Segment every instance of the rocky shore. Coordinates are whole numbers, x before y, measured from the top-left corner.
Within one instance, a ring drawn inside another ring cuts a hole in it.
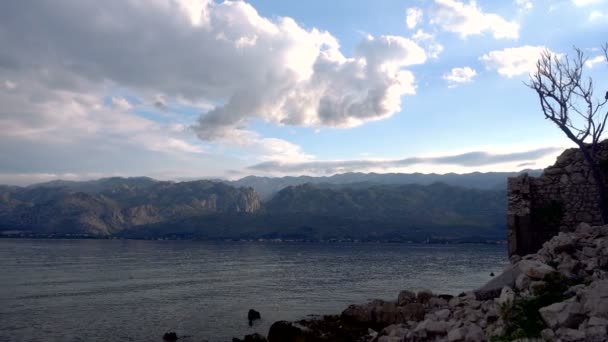
[[[545,243],[537,253],[511,259],[511,265],[481,288],[455,296],[434,294],[428,291],[413,292],[403,290],[394,301],[376,300],[362,305],[351,305],[339,315],[316,317],[295,322],[278,321],[271,326],[267,337],[256,335],[245,336],[244,340],[234,338],[234,342],[247,341],[290,342],[327,341],[393,342],[410,341],[541,341],[608,341],[608,225],[593,227],[587,224],[580,224],[573,232],[561,233]]]

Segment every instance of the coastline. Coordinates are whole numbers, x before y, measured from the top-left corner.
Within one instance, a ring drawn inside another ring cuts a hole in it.
[[[608,225],[593,227],[583,223],[574,232],[560,233],[545,243],[537,253],[522,257],[514,256],[505,270],[480,288],[455,296],[436,294],[426,291],[412,292],[404,289],[394,301],[375,300],[365,304],[352,304],[340,314],[293,322],[279,321],[272,325],[266,337],[256,334],[232,341],[304,342],[321,341],[398,342],[403,341],[476,341],[580,341],[605,342],[608,335]]]

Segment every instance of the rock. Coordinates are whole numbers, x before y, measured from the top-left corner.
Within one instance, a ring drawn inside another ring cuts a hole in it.
[[[546,328],[548,329],[543,329],[541,332],[541,336],[544,341],[554,341],[555,339],[555,335],[554,330]]]
[[[409,303],[401,308],[400,311],[404,320],[407,321],[414,321],[418,322],[424,319],[425,309],[423,305],[419,303]]]
[[[455,342],[464,341],[465,338],[467,334],[467,332],[466,328],[462,327],[461,328],[457,328],[450,330],[447,336],[448,341],[451,342]]]
[[[365,323],[369,323],[375,321],[376,316],[376,312],[385,302],[381,300],[375,300],[371,302],[363,305],[351,305],[344,310],[341,315],[343,317],[355,320],[355,321]]]
[[[403,306],[407,304],[412,303],[416,301],[416,295],[413,291],[404,290],[399,293],[397,303],[399,306]]]
[[[248,312],[248,317],[249,325],[252,326],[254,321],[257,320],[261,319],[261,313],[253,309],[250,309]]]
[[[267,342],[267,339],[263,336],[257,333],[253,333],[255,334],[246,335],[243,340],[241,340],[237,338],[233,338],[233,342]]]
[[[528,288],[530,284],[531,280],[530,279],[527,275],[523,274],[520,274],[517,278],[515,282],[515,288],[518,290],[523,290]]]
[[[478,325],[474,324],[469,324],[468,329],[466,337],[466,341],[475,342],[487,341],[485,335],[483,331]]]
[[[511,265],[500,274],[492,279],[482,287],[474,291],[475,297],[479,300],[486,300],[495,298],[499,296],[501,292],[503,287],[507,286],[512,287],[515,285],[515,280],[522,272],[520,268],[516,265],[524,261],[521,261],[516,264]]]
[[[592,235],[596,233],[596,229],[587,223],[583,222],[576,227],[575,232],[576,234],[585,235]]]
[[[169,341],[167,342],[177,341],[179,338],[175,332],[168,332],[163,335],[163,341]]]
[[[516,254],[512,255],[509,259],[509,260],[511,264],[515,264],[521,260],[521,256],[520,256]]]
[[[437,297],[445,300],[449,302],[453,297],[454,299],[454,296],[453,295],[445,294],[441,294],[437,296]]]
[[[591,316],[595,316],[603,318],[608,318],[608,280],[599,280],[594,282],[584,291],[583,296],[584,310]]]
[[[574,252],[576,248],[575,245],[575,241],[571,235],[561,232],[552,239],[546,242],[543,247],[551,249],[554,254],[566,253],[570,253]]]
[[[501,306],[506,305],[513,302],[515,298],[515,293],[510,287],[506,286],[503,288],[499,297],[497,300],[497,304]]]
[[[376,307],[373,313],[373,319],[372,321],[380,323],[388,324],[401,323],[403,322],[401,311],[403,307],[399,307],[393,302],[383,302],[382,305]]]
[[[557,337],[562,341],[567,342],[569,342],[584,341],[585,337],[585,334],[581,331],[575,329],[567,328],[559,328],[556,332]]]
[[[437,297],[433,297],[429,299],[427,305],[430,307],[446,307],[448,304],[448,302],[444,299]]]
[[[529,287],[533,294],[539,294],[543,292],[547,286],[547,283],[543,281],[532,281],[529,286]]]
[[[590,318],[587,323],[587,326],[608,326],[608,319],[607,319],[594,316]]]
[[[298,342],[303,340],[304,336],[304,332],[300,328],[295,326],[291,323],[286,321],[277,321],[271,325],[268,334],[267,338],[268,342]]]
[[[419,332],[424,331],[427,335],[445,335],[447,332],[447,327],[448,327],[446,322],[442,322],[430,320],[424,320],[418,324],[414,330],[414,332]]]
[[[594,327],[589,327],[584,330],[585,337],[585,341],[588,342],[605,342],[608,338],[608,331],[605,326],[592,326]]]
[[[525,274],[532,279],[538,280],[542,280],[547,275],[556,271],[554,268],[539,261],[535,260],[522,260],[515,265],[521,272]]]
[[[451,314],[451,311],[448,309],[444,309],[434,312],[434,315],[438,318],[436,319],[444,321],[448,320]]]
[[[539,312],[543,320],[549,328],[556,329],[560,327],[575,328],[586,319],[583,312],[583,308],[580,303],[573,301],[566,301],[557,303],[539,309]]]
[[[432,292],[428,290],[422,290],[418,292],[417,297],[417,301],[420,303],[424,304],[428,302],[433,296]]]
[[[409,331],[408,327],[406,325],[402,324],[395,324],[387,327],[383,329],[382,333],[387,339],[385,340],[393,342],[393,340],[397,342],[400,342],[406,335]]]

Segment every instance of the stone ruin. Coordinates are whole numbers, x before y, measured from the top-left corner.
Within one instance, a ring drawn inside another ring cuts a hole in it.
[[[594,225],[602,224],[599,202],[599,195],[590,168],[585,161],[581,152],[577,147],[565,151],[558,157],[555,164],[545,169],[542,175],[538,177],[532,177],[526,174],[508,179],[508,237],[509,255],[524,255],[536,252],[544,243],[560,232],[569,232],[574,230],[579,223],[584,222]],[[598,145],[597,153],[603,173],[607,175],[608,165],[608,139]]]

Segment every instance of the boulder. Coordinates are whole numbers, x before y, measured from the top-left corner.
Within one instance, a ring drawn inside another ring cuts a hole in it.
[[[250,309],[248,312],[248,319],[250,327],[252,324],[253,326],[253,322],[257,320],[261,319],[261,313],[253,309]]]
[[[532,279],[536,280],[540,280],[544,279],[546,275],[555,272],[554,268],[548,265],[537,260],[522,260],[515,265],[521,272],[525,274]]]
[[[447,321],[449,318],[451,314],[451,311],[448,309],[444,309],[434,312],[434,314],[438,320]]]
[[[399,306],[403,306],[407,304],[412,303],[416,301],[416,293],[412,292],[413,291],[404,290],[399,293],[397,303]]]
[[[246,335],[242,340],[237,338],[233,338],[232,341],[233,342],[267,342],[267,339],[263,336],[257,333],[253,333],[255,334]]]
[[[592,316],[604,318],[608,318],[608,280],[599,280],[593,282],[583,293],[583,297],[584,308],[585,312]]]
[[[507,286],[512,288],[515,284],[516,279],[522,272],[518,265],[523,261],[519,261],[519,262],[506,268],[502,273],[497,276],[493,278],[482,287],[474,291],[475,297],[479,300],[486,300],[495,298],[499,296],[501,292],[503,287]]]
[[[470,324],[467,328],[469,328],[467,330],[466,341],[475,342],[480,342],[485,341],[487,340],[485,335],[483,331],[478,325],[474,324]]]
[[[418,302],[423,304],[428,303],[428,302],[433,296],[432,292],[428,290],[422,290],[418,292],[417,296],[417,300]]]
[[[510,287],[506,286],[502,288],[501,293],[498,299],[496,300],[498,305],[505,305],[513,302],[515,298],[515,293]]]
[[[341,316],[347,318],[352,319],[358,322],[367,323],[374,322],[376,319],[376,313],[379,307],[381,307],[385,302],[381,300],[376,300],[362,305],[358,305],[354,304],[349,306],[342,312]]]
[[[564,342],[575,342],[584,341],[585,339],[585,333],[579,330],[568,328],[559,328],[556,332],[556,334],[559,339],[560,340]]]
[[[406,321],[415,321],[417,322],[423,320],[425,315],[425,309],[423,305],[419,303],[411,303],[404,306],[400,309],[401,314],[405,322]]]
[[[171,342],[173,341],[177,341],[179,338],[175,332],[168,332],[163,335],[163,341]]]
[[[418,324],[414,330],[415,333],[425,332],[426,334],[423,333],[422,335],[446,335],[448,326],[446,322],[442,322],[430,320],[424,320]]]
[[[565,301],[563,302],[555,303],[538,310],[543,320],[547,326],[553,329],[557,329],[558,327],[577,328],[579,324],[583,322],[585,318],[582,305],[575,301]]]
[[[466,328],[462,327],[458,328],[456,328],[449,331],[447,338],[449,342],[455,342],[464,341],[466,337],[467,333],[467,332]]]
[[[285,321],[277,321],[271,325],[268,334],[267,338],[268,342],[298,342],[304,340],[304,331],[300,328],[289,322]]]

